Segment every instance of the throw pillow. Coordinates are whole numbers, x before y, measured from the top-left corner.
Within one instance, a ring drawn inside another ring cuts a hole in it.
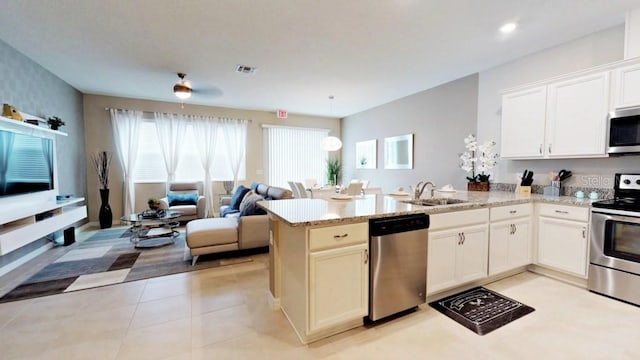
[[[261,215],[266,215],[266,211],[257,205],[256,202],[259,201],[264,200],[263,197],[257,194],[253,194],[246,199],[243,203],[240,209],[240,217],[244,216]]]
[[[246,200],[251,196],[256,194],[256,192],[252,190],[251,190],[247,192],[240,203],[239,208],[237,209],[241,209]]]
[[[221,217],[225,217],[230,214],[237,213],[240,211],[236,209],[233,209],[229,206],[222,210],[221,215]]]
[[[239,185],[238,187],[232,196],[231,200],[230,201],[229,207],[236,210],[239,210],[239,207],[242,200],[246,194],[246,193],[251,190],[242,185]]]
[[[196,192],[185,193],[169,192],[167,195],[167,199],[169,203],[169,206],[186,205],[197,205],[199,194]]]

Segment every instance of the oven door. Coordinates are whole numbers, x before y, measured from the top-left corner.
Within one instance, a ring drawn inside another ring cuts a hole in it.
[[[590,259],[591,263],[636,274],[640,275],[640,214],[632,212],[603,209],[593,209],[591,216],[591,246]]]

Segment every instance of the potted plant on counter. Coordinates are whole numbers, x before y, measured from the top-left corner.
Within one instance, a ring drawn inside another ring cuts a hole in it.
[[[474,134],[469,134],[464,140],[467,151],[460,155],[461,163],[460,168],[467,172],[471,172],[471,176],[467,176],[468,183],[467,188],[470,191],[489,191],[490,186],[489,181],[490,176],[487,172],[493,168],[497,163],[498,154],[495,153],[494,148],[496,144],[495,141],[491,140],[479,145]]]

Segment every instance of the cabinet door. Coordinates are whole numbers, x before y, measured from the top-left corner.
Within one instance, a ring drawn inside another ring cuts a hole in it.
[[[543,150],[545,131],[546,103],[547,90],[545,86],[541,86],[523,91],[516,92],[503,95],[502,100],[501,145],[500,154],[502,158],[539,158],[543,157]]]
[[[487,276],[488,246],[488,225],[479,225],[460,229],[462,234],[462,242],[457,246],[456,263],[456,277],[457,283],[461,284],[483,278]]]
[[[427,284],[427,294],[431,294],[456,285],[456,250],[461,239],[460,236],[461,231],[457,230],[444,230],[440,231],[430,231],[428,237]]]
[[[509,270],[509,245],[511,234],[513,231],[512,222],[499,222],[490,226],[489,258],[489,275],[497,274]]]
[[[577,78],[552,84],[548,88],[547,121],[547,143],[545,149],[548,157],[597,156],[605,156],[606,124],[606,119],[609,108],[609,92],[610,82],[609,71]]]
[[[368,244],[357,245],[309,253],[309,332],[328,327],[366,316],[368,312]]]
[[[508,245],[508,259],[509,269],[513,269],[525,265],[531,264],[531,218],[525,218],[512,222],[513,226],[513,231],[509,238]]]
[[[544,265],[582,277],[586,277],[587,263],[587,246],[586,223],[543,217],[541,216],[538,221],[538,244],[537,263]]]
[[[640,64],[635,64],[615,70],[614,74],[614,104],[615,108],[619,108],[635,106],[640,106]]]

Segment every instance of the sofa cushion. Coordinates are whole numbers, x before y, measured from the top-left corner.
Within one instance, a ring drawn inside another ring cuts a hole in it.
[[[251,190],[240,184],[232,196],[231,200],[230,201],[229,207],[235,210],[239,210],[239,207],[242,200],[246,194],[246,193]]]
[[[169,206],[186,205],[197,205],[199,194],[196,192],[174,192],[170,191],[167,195]]]
[[[237,234],[237,221],[234,219],[218,218],[211,218],[207,219],[199,219],[188,222],[186,226],[186,241],[189,248],[194,248],[225,244],[235,243],[238,241]]]
[[[240,217],[244,216],[261,215],[266,215],[266,211],[258,206],[255,202],[260,201],[265,199],[261,196],[256,194],[253,194],[246,198],[243,202],[240,208]]]
[[[293,197],[292,194],[291,190],[278,187],[269,187],[267,191],[265,199],[266,198],[267,198],[275,200],[285,199],[289,199]]]
[[[193,205],[176,205],[171,207],[172,212],[173,211],[178,211],[182,212],[182,216],[190,216],[197,215],[197,207]]]

